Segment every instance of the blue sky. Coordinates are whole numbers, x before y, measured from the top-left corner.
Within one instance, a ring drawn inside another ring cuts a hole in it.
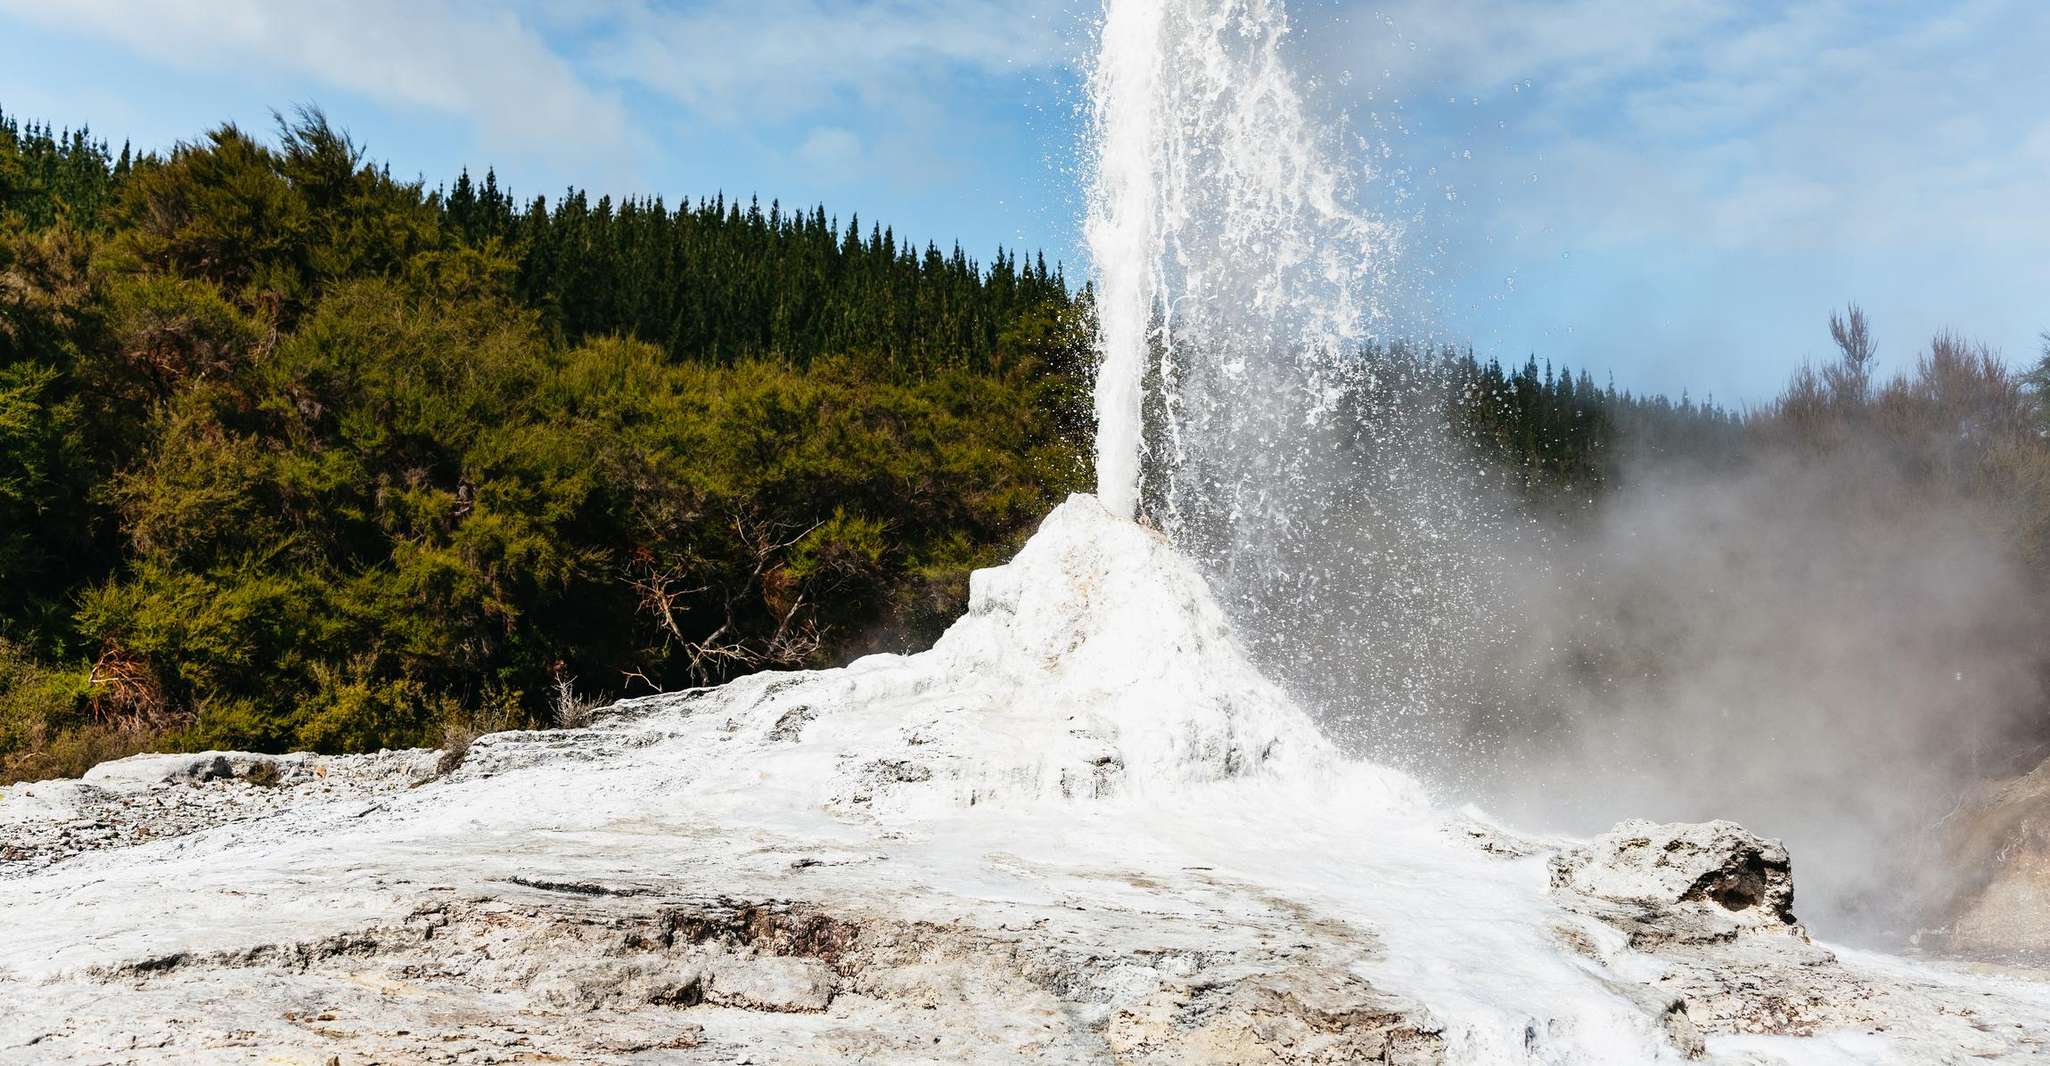
[[[1346,143],[1370,204],[1402,229],[1400,323],[1511,360],[1532,352],[1637,387],[1741,401],[1766,398],[1801,360],[1827,355],[1826,312],[1852,298],[1872,313],[1884,363],[1909,363],[1933,331],[1951,327],[2027,361],[2050,322],[2050,5],[2034,0],[1761,4],[1731,0],[1324,0],[1293,4],[1295,61],[1323,118]],[[316,102],[399,172],[439,180],[489,163],[520,193],[553,193],[570,183],[612,193],[758,194],[870,217],[985,258],[998,243],[1044,248],[1079,272],[1076,91],[1096,6],[1046,0],[850,3],[833,0],[524,0],[516,3],[91,0],[0,0],[0,107],[158,148],[226,119],[265,128],[271,109]]]

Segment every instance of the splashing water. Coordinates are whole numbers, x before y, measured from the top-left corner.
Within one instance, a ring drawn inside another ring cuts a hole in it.
[[[1325,422],[1343,390],[1348,354],[1362,342],[1375,315],[1371,297],[1391,234],[1386,226],[1350,208],[1351,178],[1326,158],[1281,50],[1290,29],[1283,6],[1272,0],[1108,0],[1091,88],[1096,162],[1086,236],[1096,271],[1101,357],[1096,396],[1099,496],[1114,513],[1132,515],[1149,496],[1166,524],[1190,531],[1215,506],[1253,528],[1272,523],[1299,490],[1301,449],[1284,446]],[[1146,382],[1155,381],[1153,432],[1148,434]],[[1150,458],[1154,484],[1142,479],[1142,454]]]
[[[1099,52],[1091,81],[1093,169],[1085,233],[1094,268],[1099,328],[1096,397],[1099,496],[1115,515],[1152,517],[1205,571],[1260,663],[1316,708],[1328,727],[1369,737],[1375,754],[1434,749],[1456,728],[1435,702],[1475,638],[1483,593],[1470,543],[1480,523],[1471,471],[1421,376],[1403,377],[1401,360],[1366,358],[1389,323],[1381,301],[1390,288],[1397,232],[1355,205],[1368,169],[1341,166],[1336,140],[1312,121],[1309,96],[1288,65],[1289,21],[1280,0],[1106,0]]]
[[[1281,0],[1105,0],[1091,88],[1092,169],[1085,232],[1095,274],[1099,497],[1114,515],[1153,519],[1198,567],[1261,674],[1279,683],[1346,752],[1417,775],[1435,793],[1583,833],[1630,814],[1682,819],[1737,816],[1815,858],[1803,910],[1862,937],[1915,928],[1924,893],[1951,888],[1952,869],[1926,860],[1928,842],[1979,773],[1980,737],[1996,752],[2008,709],[2029,705],[2012,656],[1982,634],[1985,616],[2006,611],[2003,548],[1930,524],[1841,551],[1852,494],[1802,488],[1810,478],[1865,477],[1816,458],[1716,476],[1634,467],[1640,483],[1608,486],[1595,524],[1554,521],[1581,501],[1514,498],[1520,476],[1446,416],[1472,398],[1450,396],[1428,352],[1390,353],[1387,303],[1417,308],[1429,270],[1395,271],[1396,232],[1357,204],[1376,178],[1314,120],[1317,86],[1290,69],[1290,24]],[[1966,642],[1932,660],[1901,655],[1899,647],[1943,648],[1941,611],[1918,613],[1912,640],[1868,625],[1854,638],[1834,620],[1876,587],[1874,573],[1945,590]],[[1839,717],[1888,714],[1899,728],[1820,760],[1786,736],[1842,732]],[[1943,738],[1919,737],[1915,707],[1981,707]],[[1852,796],[1875,764],[1892,787],[1849,807],[1812,803],[1816,790]],[[1959,657],[1984,664],[1970,673],[1983,696],[1959,704]],[[1911,577],[1956,550],[1940,579]],[[1783,628],[1780,646],[1758,644],[1759,625]],[[1945,689],[1886,710],[1925,683]],[[1845,666],[1868,654],[1892,670]],[[1801,575],[1771,580],[1776,559]]]

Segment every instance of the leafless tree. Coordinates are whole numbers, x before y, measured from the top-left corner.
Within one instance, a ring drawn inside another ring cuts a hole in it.
[[[598,704],[578,694],[575,689],[576,677],[568,673],[564,663],[556,662],[552,669],[554,696],[551,711],[554,725],[560,729],[580,729],[589,726],[594,719]]]
[[[679,615],[689,597],[708,591],[709,585],[688,585],[685,564],[674,560],[661,561],[650,551],[644,549],[632,555],[625,567],[627,584],[638,595],[640,609],[653,617],[664,633],[664,642],[688,643],[689,639],[680,626]]]
[[[638,553],[626,563],[626,581],[638,596],[641,609],[655,619],[664,634],[665,645],[680,647],[687,657],[687,669],[695,683],[708,683],[734,671],[769,665],[790,666],[801,664],[817,651],[822,639],[812,618],[807,590],[797,585],[787,600],[770,594],[771,576],[786,552],[824,523],[817,523],[791,536],[786,528],[743,513],[729,514],[728,522],[750,565],[744,577],[721,585],[695,584],[690,580],[691,566],[687,560],[657,557],[651,550]],[[685,616],[697,597],[708,594],[715,598],[722,616],[719,626],[699,638],[688,634],[684,626]],[[759,595],[777,620],[777,628],[766,638],[748,636],[743,620],[747,603]]]
[[[1862,399],[1870,387],[1872,363],[1876,350],[1867,318],[1861,308],[1852,302],[1841,316],[1833,310],[1830,316],[1831,335],[1841,354],[1841,363],[1825,372],[1829,385],[1843,399]]]

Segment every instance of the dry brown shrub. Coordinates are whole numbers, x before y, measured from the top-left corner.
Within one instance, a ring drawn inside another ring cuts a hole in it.
[[[88,720],[94,725],[122,735],[147,735],[160,734],[191,723],[191,714],[172,705],[154,671],[147,662],[118,648],[108,648],[93,665],[89,683]]]

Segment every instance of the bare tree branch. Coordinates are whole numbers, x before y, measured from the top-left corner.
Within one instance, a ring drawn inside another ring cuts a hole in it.
[[[1854,303],[1847,306],[1845,316],[1832,311],[1830,317],[1830,328],[1832,337],[1841,352],[1844,363],[1856,373],[1862,376],[1869,374],[1870,363],[1876,353],[1876,345],[1870,332],[1868,319],[1860,307]]]

